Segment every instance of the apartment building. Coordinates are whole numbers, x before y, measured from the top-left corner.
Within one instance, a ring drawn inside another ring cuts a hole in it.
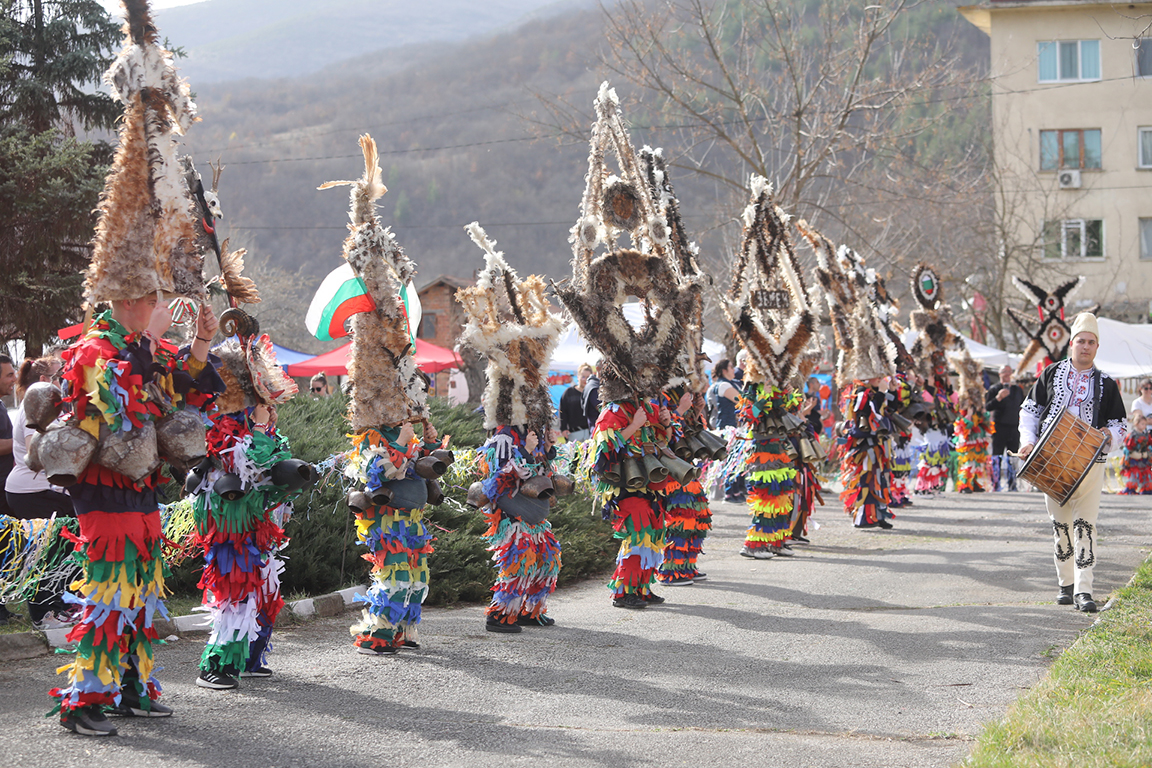
[[[1048,284],[1068,275],[1085,275],[1088,280],[1071,302],[1074,308],[1099,301],[1106,316],[1131,322],[1148,322],[1152,311],[1152,3],[1113,4],[1081,0],[992,0],[958,9],[963,17],[990,36],[993,147],[996,163],[999,213],[1011,240],[1005,249],[1018,255],[1008,270]]]

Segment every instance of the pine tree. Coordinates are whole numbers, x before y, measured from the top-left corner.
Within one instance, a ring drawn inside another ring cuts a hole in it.
[[[111,129],[121,110],[113,100],[96,89],[120,39],[116,24],[96,0],[0,0],[0,213],[0,342],[23,337],[28,355],[37,355],[60,327],[80,320],[82,272],[87,263],[97,203],[112,150],[106,142],[77,141],[76,130]]]

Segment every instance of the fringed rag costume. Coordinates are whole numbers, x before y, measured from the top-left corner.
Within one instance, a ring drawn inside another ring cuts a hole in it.
[[[990,438],[995,428],[984,407],[984,391],[982,377],[982,366],[965,350],[962,354],[953,358],[960,375],[960,391],[958,401],[958,414],[953,426],[955,445],[957,453],[957,477],[956,490],[961,493],[982,492],[986,490],[978,481],[985,475],[990,452]]]
[[[1152,494],[1152,432],[1145,430],[1140,431],[1132,430],[1125,439],[1121,468],[1121,474],[1124,485],[1123,494]]]
[[[573,246],[573,278],[556,288],[558,296],[586,338],[604,355],[600,394],[603,407],[593,433],[594,469],[597,479],[597,496],[621,543],[611,587],[617,608],[643,608],[651,602],[663,602],[649,591],[654,572],[663,560],[663,496],[670,484],[659,458],[669,439],[668,429],[661,424],[655,400],[667,385],[682,352],[700,292],[700,278],[684,273],[669,247],[671,232],[653,197],[622,121],[617,95],[604,82],[598,94],[581,215],[569,238]],[[629,296],[640,297],[646,310],[643,327],[633,330],[620,309]],[[610,174],[605,164],[605,151],[613,150],[623,176]],[[635,249],[619,249],[617,239],[627,231]],[[606,253],[595,255],[599,245],[605,245]],[[642,410],[641,420],[632,420]]]
[[[475,286],[459,290],[457,297],[469,316],[460,341],[488,357],[487,384],[483,398],[486,429],[493,431],[480,450],[480,470],[484,478],[470,489],[469,499],[480,506],[488,524],[485,534],[498,574],[486,620],[491,631],[519,631],[514,625],[549,625],[555,622],[547,615],[547,600],[555,588],[561,565],[561,548],[546,517],[555,494],[573,489],[569,478],[554,478],[550,465],[552,404],[546,380],[553,349],[563,328],[563,320],[550,312],[543,280],[535,275],[521,281],[477,222],[465,228],[485,253],[486,265]]]
[[[230,340],[215,350],[228,391],[220,398],[207,437],[208,459],[188,474],[186,490],[192,494],[197,543],[204,553],[205,565],[199,585],[203,590],[203,608],[212,618],[212,630],[201,659],[200,669],[228,677],[271,674],[266,667],[272,629],[283,605],[279,580],[285,565],[277,553],[288,544],[283,528],[292,512],[290,499],[315,477],[312,466],[292,458],[287,442],[275,429],[275,406],[287,401],[298,391],[295,382],[278,367],[270,338],[266,336]]]
[[[893,428],[890,416],[895,397],[888,394],[888,383],[895,373],[896,348],[885,332],[875,305],[874,273],[866,269],[862,257],[844,244],[834,251],[831,242],[802,222],[800,227],[817,255],[817,275],[826,294],[838,351],[837,368],[838,382],[844,394],[842,406],[844,419],[841,429],[843,444],[841,463],[842,501],[856,528],[891,528],[890,487],[892,474],[889,451]]]
[[[367,134],[359,138],[365,161],[365,175],[356,181],[326,182],[320,189],[341,185],[351,185],[350,233],[343,244],[346,265],[334,271],[336,286],[350,281],[360,289],[358,296],[317,294],[308,316],[328,318],[328,327],[318,326],[313,332],[327,336],[344,335],[343,319],[349,317],[353,339],[348,372],[351,383],[349,416],[353,445],[345,472],[361,489],[349,493],[348,502],[356,518],[357,538],[369,551],[364,557],[372,564],[370,585],[361,619],[349,629],[359,651],[368,654],[395,654],[403,646],[418,646],[416,627],[428,589],[428,556],[432,551],[432,539],[423,520],[423,507],[442,498],[435,478],[444,471],[452,456],[434,457],[429,455],[440,448],[426,409],[427,382],[415,364],[413,329],[420,319],[412,317],[402,295],[416,271],[389,229],[381,226],[375,214],[375,200],[385,194],[375,142]],[[422,424],[423,441],[416,437],[413,425]]]

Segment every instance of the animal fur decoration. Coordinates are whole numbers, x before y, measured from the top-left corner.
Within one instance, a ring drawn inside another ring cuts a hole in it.
[[[389,228],[381,227],[375,212],[375,201],[388,191],[382,183],[376,144],[366,133],[359,138],[365,164],[365,174],[357,181],[333,181],[320,185],[321,190],[344,185],[351,186],[350,233],[344,242],[343,256],[364,284],[374,305],[371,310],[358,313],[351,317],[353,339],[348,368],[351,385],[349,418],[354,432],[360,433],[370,428],[392,427],[418,421],[431,431],[426,405],[427,381],[417,367],[400,292],[416,273],[415,265],[403,252]]]
[[[880,324],[885,336],[894,348],[896,369],[906,372],[915,370],[915,362],[908,351],[903,340],[904,329],[897,320],[900,308],[899,302],[887,291],[885,280],[871,268],[867,272],[870,280],[871,296]]]
[[[958,331],[954,327],[949,306],[942,302],[940,281],[934,270],[926,264],[920,263],[912,272],[912,289],[919,308],[910,312],[910,326],[918,334],[910,352],[917,365],[917,372],[928,381],[940,381],[946,366],[945,355],[949,352],[957,352],[966,347]]]
[[[753,175],[750,182],[751,198],[743,213],[743,237],[741,249],[734,269],[732,283],[722,304],[724,314],[732,326],[737,340],[748,354],[745,379],[782,387],[791,386],[798,375],[805,350],[815,332],[815,320],[803,280],[799,261],[787,230],[788,216],[774,202],[771,185],[762,177]]]
[[[984,404],[984,398],[985,392],[982,373],[984,368],[981,363],[972,358],[966,347],[961,349],[960,353],[949,357],[959,376],[959,382],[958,409],[962,412],[984,414]]]
[[[245,343],[233,337],[212,350],[223,362],[218,371],[226,385],[226,391],[217,397],[216,406],[221,413],[233,413],[258,405],[274,406],[286,402],[298,393],[298,388],[294,380],[285,374],[277,361],[271,340],[266,334]]]
[[[601,401],[656,397],[668,384],[680,357],[701,289],[699,276],[685,275],[669,251],[670,232],[666,221],[659,213],[623,123],[616,93],[604,82],[595,103],[597,118],[592,130],[589,169],[579,219],[568,239],[573,246],[573,278],[556,288],[557,295],[591,344],[603,354],[604,369],[601,373]],[[633,329],[625,318],[621,308],[630,295],[644,301],[645,323],[639,330]],[[614,151],[622,176],[610,173],[604,161],[607,149]],[[629,232],[634,249],[617,249],[616,241],[622,230]],[[598,257],[595,250],[603,244],[608,251]]]
[[[1024,352],[1016,371],[1018,376],[1030,374],[1048,362],[1060,360],[1066,356],[1071,337],[1070,328],[1064,319],[1064,311],[1067,301],[1084,281],[1085,277],[1081,276],[1062,283],[1050,292],[1018,277],[1012,277],[1012,284],[1026,297],[1036,305],[1039,313],[1039,325],[1033,325],[1033,321],[1024,313],[1014,308],[1006,308],[1010,317],[1031,339]],[[1095,314],[1099,307],[1097,303],[1086,310]]]
[[[667,225],[669,257],[679,265],[679,273],[693,280],[711,280],[701,270],[698,263],[699,248],[687,238],[679,210],[679,204],[666,165],[662,149],[643,146],[639,153],[641,169],[658,213]],[[669,381],[670,387],[685,383],[689,392],[704,392],[710,383],[705,369],[709,359],[703,351],[704,331],[702,292],[697,298],[692,315],[685,328],[685,341],[676,374]]]
[[[817,260],[816,275],[827,299],[837,350],[837,380],[841,387],[849,387],[854,382],[894,375],[897,350],[885,330],[875,298],[877,294],[875,272],[866,268],[864,261],[857,252],[843,244],[836,250],[830,240],[802,220],[797,223],[798,229],[814,250]]]
[[[492,430],[500,426],[523,427],[541,437],[549,435],[552,419],[552,402],[547,380],[550,361],[564,324],[562,318],[550,312],[545,283],[539,276],[533,275],[521,281],[476,221],[465,228],[471,238],[485,253],[485,268],[480,274],[475,286],[460,289],[456,295],[469,317],[459,340],[487,357],[487,383],[482,400],[485,414],[485,427]]]
[[[139,298],[160,291],[169,296],[183,296],[199,300],[206,296],[202,270],[204,253],[198,245],[194,204],[185,179],[185,166],[176,156],[176,139],[198,120],[186,81],[179,80],[169,52],[160,47],[146,0],[124,0],[126,41],[124,47],[103,77],[114,97],[126,106],[119,130],[119,144],[100,201],[91,262],[86,274],[84,293],[89,303]]]
[[[220,260],[221,274],[220,279],[228,294],[241,303],[255,304],[261,302],[261,297],[254,281],[249,278],[243,276],[245,249],[229,252],[228,247],[229,240],[225,240],[220,247]]]

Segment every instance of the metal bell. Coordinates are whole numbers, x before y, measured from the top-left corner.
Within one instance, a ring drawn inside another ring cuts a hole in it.
[[[423,478],[404,478],[399,480],[390,481],[383,486],[393,495],[387,505],[394,508],[409,510],[419,509],[428,503],[428,488]]]
[[[443,475],[447,470],[448,465],[444,461],[433,456],[427,456],[417,459],[415,467],[418,475],[423,478],[428,479],[435,479]]]
[[[184,492],[188,494],[192,493],[202,485],[205,479],[213,467],[213,463],[209,459],[205,459],[188,471],[183,488]]]
[[[26,424],[38,432],[44,432],[47,428],[57,417],[63,408],[63,396],[59,387],[49,382],[36,382],[27,388],[23,402],[23,407],[26,418]]]
[[[682,486],[687,485],[698,478],[699,472],[697,468],[692,464],[676,456],[666,454],[661,457],[660,460],[670,475]]]
[[[38,446],[40,435],[38,431],[29,436],[26,442],[25,465],[32,471],[38,473],[44,469],[43,465],[40,461],[39,457]]]
[[[374,506],[372,499],[364,491],[353,490],[348,493],[346,500],[347,504],[351,510],[358,513],[362,513]]]
[[[699,432],[698,438],[707,449],[709,451],[708,455],[700,458],[707,458],[716,461],[721,461],[725,459],[728,453],[724,440],[715,434],[706,430]]]
[[[552,481],[555,491],[556,497],[562,497],[570,495],[575,491],[575,481],[573,478],[559,474],[552,475]]]
[[[531,498],[548,499],[555,495],[555,490],[551,478],[544,475],[535,475],[522,483],[519,492]]]
[[[431,451],[429,455],[439,460],[444,462],[447,466],[451,466],[455,461],[454,453],[451,450],[442,448]]]
[[[299,459],[292,458],[276,462],[269,470],[270,479],[274,485],[286,488],[289,492],[293,492],[303,487],[312,474],[311,465]]]
[[[712,452],[704,441],[703,435],[707,433],[703,431],[696,435],[687,439],[688,446],[692,449],[694,459],[706,459],[710,458]]]
[[[376,506],[391,506],[394,496],[393,490],[388,487],[382,487],[375,490],[370,496],[371,503]]]
[[[219,477],[213,485],[213,492],[228,501],[234,501],[243,497],[246,493],[241,478],[237,475],[230,472]]]
[[[624,486],[627,490],[638,491],[643,489],[648,485],[649,479],[642,465],[634,456],[628,455],[623,462],[623,470],[622,474],[623,478]]]
[[[614,462],[609,465],[607,469],[600,473],[602,479],[609,484],[619,487],[621,482],[622,469],[619,462]]]
[[[691,461],[695,455],[695,451],[691,448],[686,439],[681,438],[672,442],[671,449],[678,457],[686,461]]]
[[[644,454],[641,460],[649,484],[659,484],[665,481],[669,474],[668,470],[657,456],[650,454]]]
[[[481,508],[489,504],[490,500],[485,492],[481,481],[475,481],[470,486],[467,493],[466,502],[469,505],[476,508]]]
[[[436,479],[426,479],[425,483],[427,490],[427,503],[433,506],[438,506],[443,503],[445,497],[441,487]]]

